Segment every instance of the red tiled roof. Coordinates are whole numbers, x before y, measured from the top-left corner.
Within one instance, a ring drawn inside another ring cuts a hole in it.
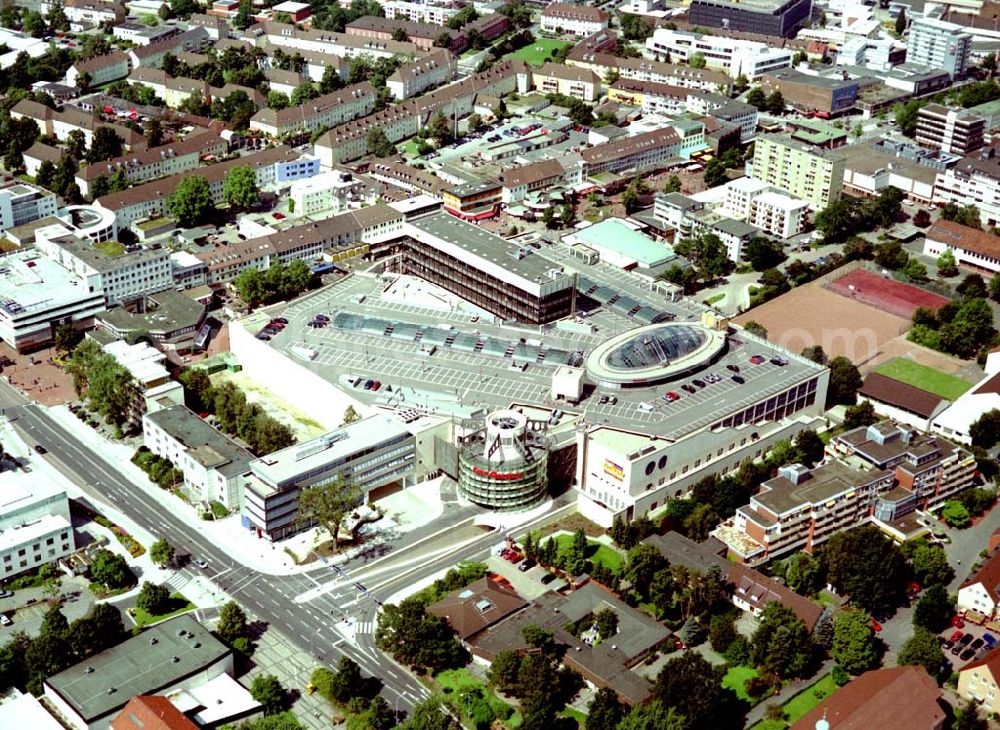
[[[990,233],[956,223],[952,221],[938,220],[927,233],[927,239],[933,241],[942,243],[954,248],[968,251],[1000,260],[1000,239]]]
[[[791,730],[813,730],[824,716],[832,729],[841,730],[940,730],[946,716],[939,704],[941,692],[938,686],[922,667],[902,666],[866,672],[840,689],[791,726]]]
[[[929,418],[939,406],[943,399],[932,393],[877,373],[871,373],[865,378],[864,383],[858,394],[888,405],[901,408],[924,418]]]
[[[150,695],[139,695],[130,700],[114,720],[110,724],[111,730],[197,730],[198,726],[179,711],[166,697]]]
[[[1000,568],[1000,551],[990,556],[975,574],[966,580],[961,587],[973,586],[980,583],[987,592],[994,603],[1000,603]]]

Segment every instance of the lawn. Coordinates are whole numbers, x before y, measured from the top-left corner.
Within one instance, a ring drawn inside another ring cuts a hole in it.
[[[731,690],[742,700],[752,705],[757,704],[762,698],[753,699],[746,693],[745,684],[748,680],[759,676],[759,672],[754,668],[745,666],[735,666],[730,667],[723,679],[722,686]]]
[[[493,711],[494,718],[509,718],[506,724],[510,727],[516,727],[511,716],[513,708],[496,696],[490,688],[464,668],[442,671],[433,677],[441,688],[443,694],[452,697],[461,706],[458,697],[463,691],[468,690],[482,689]]]
[[[196,607],[190,602],[180,593],[173,593],[170,597],[168,605],[168,610],[161,614],[153,615],[137,607],[132,610],[131,614],[136,626],[141,627],[163,620],[194,609]]]
[[[542,38],[529,45],[522,48],[515,52],[503,57],[506,58],[513,58],[522,60],[535,67],[541,67],[551,56],[552,52],[572,45],[570,42],[552,39],[546,39]]]
[[[117,257],[123,255],[125,252],[125,246],[117,241],[110,240],[98,243],[94,243],[94,247],[106,255],[112,257]]]
[[[924,390],[949,400],[955,400],[973,385],[961,379],[904,358],[894,358],[876,369],[877,373]]]
[[[601,564],[617,575],[620,571],[624,561],[621,555],[606,545],[592,540],[588,540],[588,548],[586,558],[593,564]],[[571,534],[562,534],[555,537],[560,554],[567,552],[570,548],[575,537]]]
[[[567,707],[563,711],[559,713],[559,717],[566,717],[575,719],[578,723],[578,727],[582,728],[585,727],[587,719],[587,715],[584,713],[571,707]]]
[[[786,716],[786,721],[762,720],[751,727],[751,730],[782,730],[796,722],[839,689],[837,685],[833,680],[832,674],[828,673],[795,695],[782,706]]]

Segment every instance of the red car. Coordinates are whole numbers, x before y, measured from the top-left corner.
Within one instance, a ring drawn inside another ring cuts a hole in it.
[[[964,633],[960,630],[956,630],[950,637],[950,641],[954,642],[958,642],[961,638]]]
[[[751,364],[758,365],[764,362],[765,358],[762,355],[756,354],[749,358],[749,361]]]
[[[671,391],[666,393],[664,397],[667,402],[673,402],[679,400],[680,396],[675,392]]]
[[[873,629],[876,633],[881,632],[883,628],[881,624],[880,624],[874,619],[871,620],[871,625]]]
[[[377,391],[380,389],[382,384],[379,380],[375,380],[373,383],[371,390],[373,391]]]
[[[281,220],[285,218],[284,214],[283,214],[279,212],[273,214],[273,218],[276,220]]]
[[[961,616],[956,614],[951,621],[951,625],[956,628],[964,628],[965,624],[964,620]]]

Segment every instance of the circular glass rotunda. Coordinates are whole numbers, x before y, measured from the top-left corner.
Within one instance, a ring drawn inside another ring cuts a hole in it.
[[[547,492],[548,443],[544,433],[546,422],[533,420],[516,410],[504,410],[491,413],[480,423],[475,424],[460,446],[459,455],[458,484],[461,495],[473,503],[498,511],[520,511],[529,509],[544,501]]]

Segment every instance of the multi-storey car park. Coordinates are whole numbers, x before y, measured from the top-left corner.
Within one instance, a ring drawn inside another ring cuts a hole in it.
[[[592,259],[578,259],[567,245],[535,240],[525,244],[510,269],[527,267],[569,283],[572,303],[560,317],[540,318],[531,310],[518,321],[509,301],[520,292],[497,291],[472,303],[460,298],[468,290],[449,281],[449,268],[438,269],[439,243],[424,234],[443,225],[451,252],[447,267],[460,263],[467,276],[499,276],[513,245],[462,221],[441,222],[433,215],[405,223],[402,238],[382,250],[384,265],[352,275],[282,311],[290,324],[268,342],[253,338],[256,330],[234,326],[232,347],[249,372],[262,367],[277,394],[318,417],[336,406],[325,394],[345,390],[357,401],[405,416],[409,414],[444,414],[452,417],[452,427],[432,434],[434,467],[462,482],[460,443],[473,443],[467,423],[478,418],[488,439],[491,414],[511,409],[546,423],[547,481],[555,487],[575,486],[582,513],[606,526],[618,515],[636,517],[683,493],[706,475],[731,471],[746,459],[761,457],[774,443],[820,424],[829,377],[827,369],[731,326],[703,306],[676,297],[675,289]],[[409,287],[433,290],[418,302],[389,294]],[[404,268],[392,264],[401,246],[412,263]],[[525,471],[504,465],[488,469],[503,475]]]

